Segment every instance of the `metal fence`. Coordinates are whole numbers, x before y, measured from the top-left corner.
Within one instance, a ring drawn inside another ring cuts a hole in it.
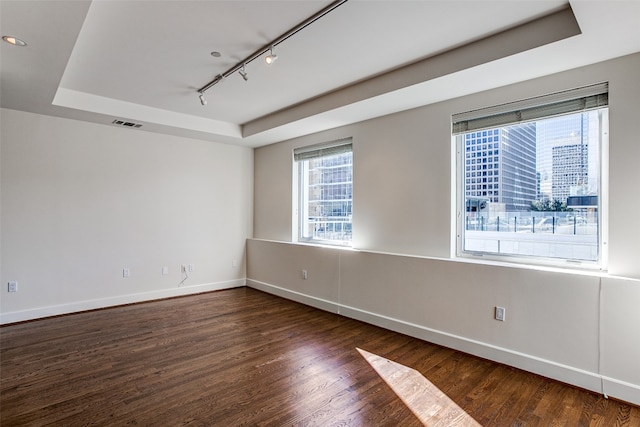
[[[596,235],[598,231],[598,212],[548,212],[526,211],[522,212],[480,213],[468,212],[465,221],[465,230],[478,231],[533,233],[588,235]]]
[[[310,217],[308,223],[309,230],[308,228],[309,235],[312,240],[341,241],[350,242],[352,238],[352,221],[350,216],[346,217],[333,217]]]

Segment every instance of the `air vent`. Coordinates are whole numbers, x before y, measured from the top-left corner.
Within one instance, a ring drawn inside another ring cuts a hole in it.
[[[127,121],[116,119],[111,123],[113,124],[126,127],[134,128],[138,128],[142,127],[142,124],[139,124]]]

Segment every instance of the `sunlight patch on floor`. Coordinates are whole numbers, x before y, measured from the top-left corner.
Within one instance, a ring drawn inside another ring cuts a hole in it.
[[[482,426],[463,410],[453,401],[416,370],[382,357],[357,348],[358,351],[395,393],[425,426],[477,427]]]

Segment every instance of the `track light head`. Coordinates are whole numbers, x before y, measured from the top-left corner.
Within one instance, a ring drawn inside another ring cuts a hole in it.
[[[270,54],[265,57],[265,61],[267,65],[270,65],[277,60],[278,56],[273,53],[273,47],[271,47],[270,50]]]
[[[202,106],[205,106],[207,103],[207,101],[204,96],[204,93],[200,93],[199,96],[200,102]]]
[[[245,68],[245,67],[244,63],[242,69],[239,70],[239,73],[245,81],[248,81],[248,75]]]

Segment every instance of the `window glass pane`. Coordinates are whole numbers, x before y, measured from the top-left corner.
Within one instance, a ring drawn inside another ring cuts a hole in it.
[[[344,153],[323,156],[306,160],[298,161],[300,174],[299,184],[300,188],[299,229],[299,239],[305,241],[316,241],[334,244],[349,245],[352,239],[352,163],[352,150]]]
[[[601,255],[600,231],[601,191],[601,140],[607,132],[608,108],[576,113],[486,130],[497,141],[492,152],[479,151],[477,160],[492,162],[493,178],[487,181],[483,178],[482,191],[463,196],[464,224],[460,224],[462,251],[497,255],[583,261],[597,263]],[[482,141],[468,137],[476,133],[465,133],[464,140],[470,142],[471,147],[481,145]],[[461,175],[462,185],[472,184],[470,178]]]

